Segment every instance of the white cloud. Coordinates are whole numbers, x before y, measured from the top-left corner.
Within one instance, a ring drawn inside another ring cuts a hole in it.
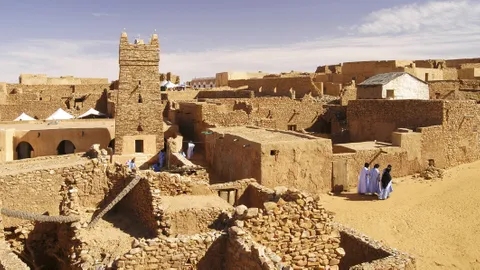
[[[348,61],[395,59],[436,59],[478,57],[478,47],[480,47],[480,23],[476,18],[467,18],[463,11],[470,15],[480,10],[480,5],[469,1],[447,1],[396,7],[383,12],[378,11],[367,16],[367,22],[353,28],[357,33],[339,38],[324,37],[313,41],[289,44],[282,46],[264,46],[233,48],[227,49],[221,48],[200,52],[161,53],[160,72],[170,71],[181,76],[183,80],[194,77],[213,76],[216,72],[227,71],[255,71],[276,72],[297,70],[313,72],[318,65],[333,64]],[[0,44],[0,81],[16,82],[20,73],[43,73],[53,76],[71,75],[79,77],[107,77],[111,80],[118,79],[118,41],[77,41],[32,40]],[[405,22],[406,18],[410,18],[404,26],[401,21]],[[413,11],[414,16],[406,15]]]
[[[364,34],[378,34],[414,32],[427,31],[437,32],[451,29],[471,27],[478,27],[480,20],[480,4],[478,1],[459,0],[455,1],[433,1],[422,4],[417,3],[380,10],[370,13],[365,19],[364,23],[350,28]]]

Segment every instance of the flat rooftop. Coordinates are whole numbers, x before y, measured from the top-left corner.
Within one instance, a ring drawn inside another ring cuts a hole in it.
[[[334,147],[336,146],[341,147],[355,151],[368,150],[378,149],[388,147],[392,147],[392,143],[370,141],[367,141],[363,142],[347,143],[339,144],[335,144]]]
[[[71,129],[80,128],[84,129],[95,128],[115,128],[115,119],[83,120],[75,120],[69,120],[65,121],[59,120],[58,122],[52,121],[39,121],[19,122],[15,123],[9,122],[4,123],[0,122],[0,129],[12,129],[25,131],[36,130],[64,129]]]
[[[307,134],[303,134],[294,132],[266,129],[254,127],[221,127],[217,128],[211,128],[210,130],[216,133],[226,134],[243,138],[250,141],[265,144],[272,143],[311,140],[328,140],[328,139],[312,136]]]
[[[203,209],[210,208],[225,209],[225,210],[233,208],[228,202],[218,196],[214,195],[182,195],[178,196],[160,196],[161,205],[160,207],[166,212],[173,212],[180,211],[188,209]]]

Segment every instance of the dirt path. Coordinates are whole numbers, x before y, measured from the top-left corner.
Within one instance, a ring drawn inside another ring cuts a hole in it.
[[[460,166],[447,171],[443,180],[430,181],[414,179],[410,177],[395,179],[394,191],[389,199],[385,201],[381,201],[369,196],[360,196],[356,194],[344,194],[340,196],[321,195],[326,208],[336,213],[336,220],[357,229],[378,240],[382,240],[389,245],[416,256],[418,269],[480,269],[480,162]]]

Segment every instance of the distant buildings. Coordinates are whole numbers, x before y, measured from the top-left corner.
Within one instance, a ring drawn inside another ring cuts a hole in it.
[[[197,89],[201,88],[206,89],[210,89],[216,87],[216,83],[215,82],[216,78],[214,77],[205,77],[201,78],[195,78],[191,80],[190,85],[192,88]]]

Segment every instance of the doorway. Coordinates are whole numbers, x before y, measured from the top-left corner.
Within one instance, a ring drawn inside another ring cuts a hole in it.
[[[70,154],[74,153],[76,148],[74,144],[70,141],[68,140],[64,140],[60,142],[57,148],[57,152],[59,156],[60,155]]]
[[[32,157],[33,147],[27,142],[20,142],[16,148],[17,155],[17,159],[21,159],[30,158]]]

